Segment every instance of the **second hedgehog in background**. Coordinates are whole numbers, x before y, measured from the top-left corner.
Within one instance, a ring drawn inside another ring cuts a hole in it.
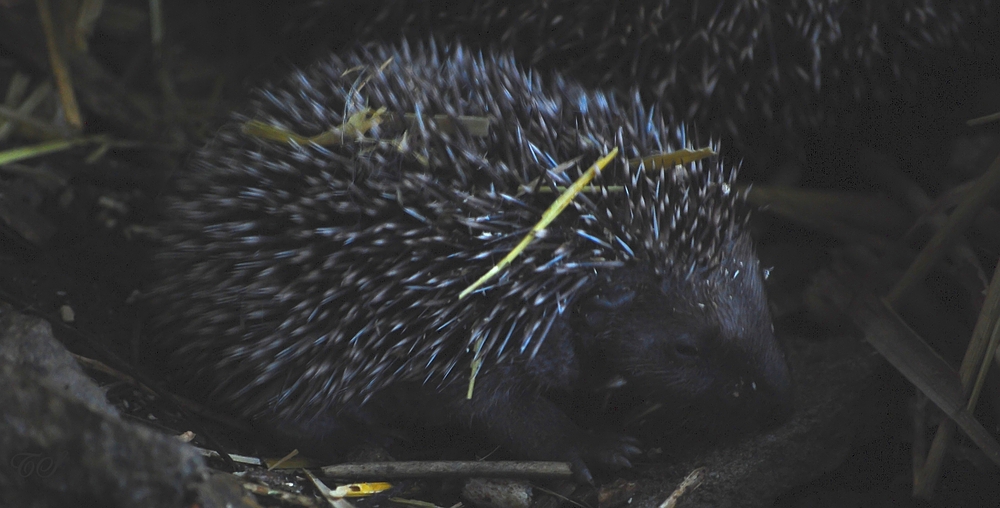
[[[751,159],[755,171],[765,171],[759,164],[784,159],[771,152],[778,150],[801,159],[807,152],[807,134],[823,132],[823,142],[861,134],[871,120],[884,121],[882,128],[898,129],[897,116],[910,110],[926,111],[928,102],[940,101],[944,90],[961,86],[962,69],[997,78],[994,54],[999,43],[1000,3],[995,0],[791,0],[769,1],[750,0],[676,1],[479,0],[471,3],[436,0],[392,0],[364,3],[329,0],[315,4],[335,14],[337,25],[355,29],[324,33],[333,46],[388,38],[433,36],[462,41],[471,47],[511,50],[519,61],[534,68],[556,70],[592,86],[640,89],[647,103],[656,103],[668,117],[695,127],[702,135],[725,136],[728,147]],[[868,110],[881,113],[865,118]]]
[[[253,101],[195,155],[168,198],[163,245],[156,262],[160,277],[149,298],[156,312],[154,348],[167,358],[169,372],[204,400],[290,436],[303,450],[331,451],[373,436],[375,429],[400,417],[429,424],[447,421],[478,430],[520,458],[571,461],[581,478],[590,479],[589,467],[626,467],[638,451],[635,441],[620,434],[589,434],[558,403],[564,395],[612,385],[643,401],[663,405],[663,432],[731,432],[769,425],[786,417],[791,407],[790,376],[773,330],[761,270],[747,230],[745,204],[733,187],[735,171],[717,157],[679,166],[659,167],[648,157],[690,146],[683,130],[634,97],[622,100],[556,76],[546,80],[521,69],[509,55],[471,53],[459,46],[405,45],[376,45],[330,58],[255,93]],[[593,182],[502,274],[462,300],[460,294],[523,240],[561,190],[615,148],[618,154]],[[490,126],[481,133],[467,127],[467,116],[486,120]],[[467,399],[470,374],[481,360],[473,394]]]

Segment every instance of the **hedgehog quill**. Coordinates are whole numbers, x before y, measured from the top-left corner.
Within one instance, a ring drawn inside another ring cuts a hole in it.
[[[557,402],[559,395],[611,385],[667,407],[681,422],[726,431],[764,426],[787,416],[791,403],[790,378],[782,350],[774,336],[759,264],[745,226],[747,215],[742,198],[733,188],[735,171],[715,156],[679,165],[657,163],[656,155],[693,147],[683,130],[637,99],[592,91],[558,75],[544,78],[519,66],[510,55],[472,53],[461,45],[418,44],[374,45],[328,59],[261,90],[190,162],[167,199],[163,247],[155,259],[159,277],[148,298],[155,311],[153,349],[167,359],[169,372],[204,400],[276,432],[313,453],[332,454],[361,439],[379,440],[377,429],[398,416],[432,425],[446,420],[478,430],[519,458],[571,461],[579,477],[590,480],[590,469],[626,467],[639,451],[633,438],[614,432],[587,433]],[[486,273],[526,237],[558,195],[601,157],[610,154],[608,166],[508,266],[463,300],[459,294]],[[472,399],[465,396],[474,358],[481,361]],[[362,116],[372,121],[348,134],[343,125]],[[328,132],[342,133],[337,143],[312,142]],[[468,119],[488,119],[488,130],[471,129]]]

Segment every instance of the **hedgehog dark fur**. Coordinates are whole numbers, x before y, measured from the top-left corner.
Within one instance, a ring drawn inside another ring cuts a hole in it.
[[[735,172],[715,158],[666,170],[645,170],[628,160],[690,146],[684,132],[638,100],[589,91],[557,75],[548,80],[520,69],[511,56],[472,53],[459,46],[441,47],[431,44],[370,47],[331,58],[256,92],[251,106],[238,114],[193,158],[168,199],[163,251],[156,258],[161,278],[151,291],[156,350],[168,355],[173,375],[210,390],[205,400],[308,441],[312,451],[359,438],[349,430],[384,423],[392,412],[430,421],[443,415],[479,430],[520,457],[571,460],[586,478],[586,465],[622,467],[637,450],[630,438],[591,438],[549,399],[551,394],[587,390],[615,378],[646,400],[665,403],[680,421],[755,428],[788,413],[791,387],[784,356],[774,336],[758,260],[746,230],[744,204],[733,186]],[[582,193],[502,274],[464,300],[458,294],[488,270],[522,239],[556,197],[552,186],[567,186],[614,146],[621,152],[593,183],[599,191]],[[329,131],[366,109],[385,108],[389,115],[418,114],[414,122],[387,122],[361,135],[323,146],[265,140],[242,131],[250,119],[305,137]],[[488,137],[435,124],[432,115],[488,117]],[[471,401],[465,398],[475,347],[481,340],[483,362]]]

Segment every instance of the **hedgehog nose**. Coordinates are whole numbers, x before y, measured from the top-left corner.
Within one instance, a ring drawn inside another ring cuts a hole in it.
[[[780,372],[759,384],[758,388],[763,404],[761,415],[764,427],[771,427],[786,421],[794,411],[794,397],[791,380],[787,368],[782,368]]]
[[[766,427],[772,427],[787,421],[791,416],[794,410],[794,400],[790,391],[784,394],[776,395],[772,398],[769,410],[766,414],[763,422]]]

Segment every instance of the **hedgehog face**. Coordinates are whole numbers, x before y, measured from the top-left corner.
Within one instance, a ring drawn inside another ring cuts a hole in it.
[[[611,375],[627,381],[622,388],[642,406],[661,405],[665,413],[656,420],[673,427],[680,426],[686,431],[711,436],[764,427],[784,419],[791,410],[790,380],[784,356],[773,333],[760,271],[755,263],[736,274],[734,267],[742,257],[738,256],[721,266],[685,277],[657,276],[639,267],[626,267],[605,276],[590,295],[578,305],[579,332],[585,350]]]

